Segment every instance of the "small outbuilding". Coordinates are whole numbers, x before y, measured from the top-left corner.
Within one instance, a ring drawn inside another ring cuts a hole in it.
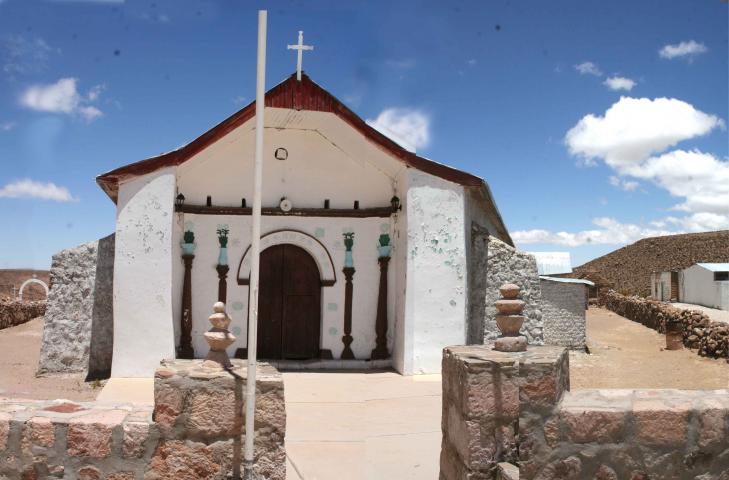
[[[698,263],[680,272],[679,281],[680,301],[729,311],[729,263]]]
[[[540,284],[542,299],[542,310],[544,322],[544,344],[565,346],[571,348],[584,348],[586,340],[586,312],[588,305],[588,289],[595,286],[593,282],[584,279],[564,278],[545,276],[540,276]]]

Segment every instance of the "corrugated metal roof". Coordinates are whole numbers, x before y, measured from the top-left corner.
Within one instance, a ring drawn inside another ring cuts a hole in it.
[[[571,273],[572,271],[570,253],[568,252],[527,252],[535,257],[536,259],[539,275],[549,275]]]
[[[713,272],[725,271],[729,271],[729,263],[698,263],[696,264],[702,267]]]
[[[565,283],[582,284],[590,286],[595,286],[595,284],[591,281],[583,279],[567,278],[556,277],[544,276],[540,276],[540,278],[545,280],[558,282]]]

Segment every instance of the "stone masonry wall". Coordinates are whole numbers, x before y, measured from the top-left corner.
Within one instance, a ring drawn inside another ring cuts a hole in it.
[[[241,465],[244,417],[245,368],[241,361],[234,362],[235,378],[225,371],[205,369],[200,361],[169,362],[155,373],[155,407],[123,404],[75,403],[63,400],[49,401],[0,400],[0,480],[52,479],[85,480],[220,480],[228,478],[233,469]],[[257,372],[256,431],[256,472],[262,480],[285,480],[285,415],[283,381],[277,370],[261,363]]]
[[[110,371],[113,342],[113,274],[114,240],[113,235],[103,239],[59,252],[53,256],[51,271],[51,286],[45,318],[38,373],[42,374],[55,373],[89,373],[91,377],[102,377]]]
[[[492,341],[500,335],[495,319],[497,311],[494,305],[496,300],[501,298],[498,288],[505,283],[514,283],[521,288],[519,298],[527,302],[523,314],[526,318],[521,331],[526,337],[530,345],[540,345],[544,343],[543,328],[542,300],[539,277],[535,258],[527,253],[521,252],[494,237],[490,237],[488,245],[488,256],[486,272],[487,282],[485,305],[484,342]]]
[[[511,353],[497,352],[486,346],[446,347],[443,357],[443,401],[441,467],[440,480],[481,480],[498,478],[499,461],[518,465],[521,480],[624,480],[729,480],[729,391],[631,390],[584,390],[569,392],[569,370],[567,350],[559,347],[531,347],[527,352]]]
[[[461,346],[444,348],[442,369],[443,395],[441,467],[440,480],[493,479],[499,462],[517,463],[521,459],[527,463],[531,461],[527,442],[520,442],[523,427],[521,417],[528,421],[534,416],[550,410],[559,402],[564,391],[569,388],[568,362],[569,357],[565,349],[558,347],[531,347],[527,352],[511,353],[496,352],[489,346]]]
[[[569,283],[544,279],[540,279],[544,336],[544,344],[563,346],[571,348],[584,348],[586,335],[586,288],[584,284]]]
[[[27,322],[32,319],[44,315],[46,308],[46,301],[24,301],[0,299],[0,329],[22,324]]]
[[[689,348],[697,349],[699,355],[714,358],[729,358],[729,324],[721,322],[712,321],[707,315],[700,311],[679,309],[662,302],[635,296],[628,297],[612,291],[610,291],[601,297],[601,303],[610,310],[624,317],[640,323],[661,333],[666,333],[666,322],[678,322],[681,327],[684,345]]]

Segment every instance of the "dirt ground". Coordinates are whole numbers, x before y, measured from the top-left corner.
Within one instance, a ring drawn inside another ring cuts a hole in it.
[[[582,352],[571,352],[570,359],[572,389],[598,388],[653,388],[712,389],[729,388],[729,364],[723,359],[706,359],[689,350],[664,351],[665,337],[652,330],[604,309],[590,308],[587,314],[587,331],[590,354]],[[0,331],[0,397],[43,399],[63,398],[80,401],[93,400],[101,390],[99,384],[85,383],[82,376],[45,377],[39,378],[35,376],[39,354],[42,331],[42,317],[25,324]]]
[[[0,330],[0,397],[6,397],[36,399],[56,399],[61,398],[80,401],[86,401],[95,399],[100,390],[99,386],[92,383],[85,383],[82,376],[45,377],[39,378],[35,376],[38,363],[43,325],[43,318],[39,317],[24,324],[6,329]]]
[[[587,314],[587,341],[590,353],[572,352],[570,356],[571,382],[571,389],[602,388],[629,388],[723,389],[729,387],[729,365],[725,359],[710,359],[698,356],[695,351],[686,349],[675,351],[664,350],[666,337],[640,324],[624,318],[604,309],[591,307]]]

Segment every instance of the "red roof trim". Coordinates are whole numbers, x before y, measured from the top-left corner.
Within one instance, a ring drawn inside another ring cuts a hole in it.
[[[298,82],[293,75],[267,92],[265,98],[265,106],[272,107],[327,112],[333,113],[357,130],[370,140],[409,166],[464,186],[480,186],[484,183],[481,178],[445,165],[418,156],[408,151],[369,125],[335,97],[314,82],[306,75],[302,73],[302,81]],[[96,180],[103,190],[116,202],[119,182],[127,178],[146,174],[162,168],[179,165],[225,136],[255,115],[255,101],[245,107],[188,144],[174,151],[124,166],[98,176]]]

